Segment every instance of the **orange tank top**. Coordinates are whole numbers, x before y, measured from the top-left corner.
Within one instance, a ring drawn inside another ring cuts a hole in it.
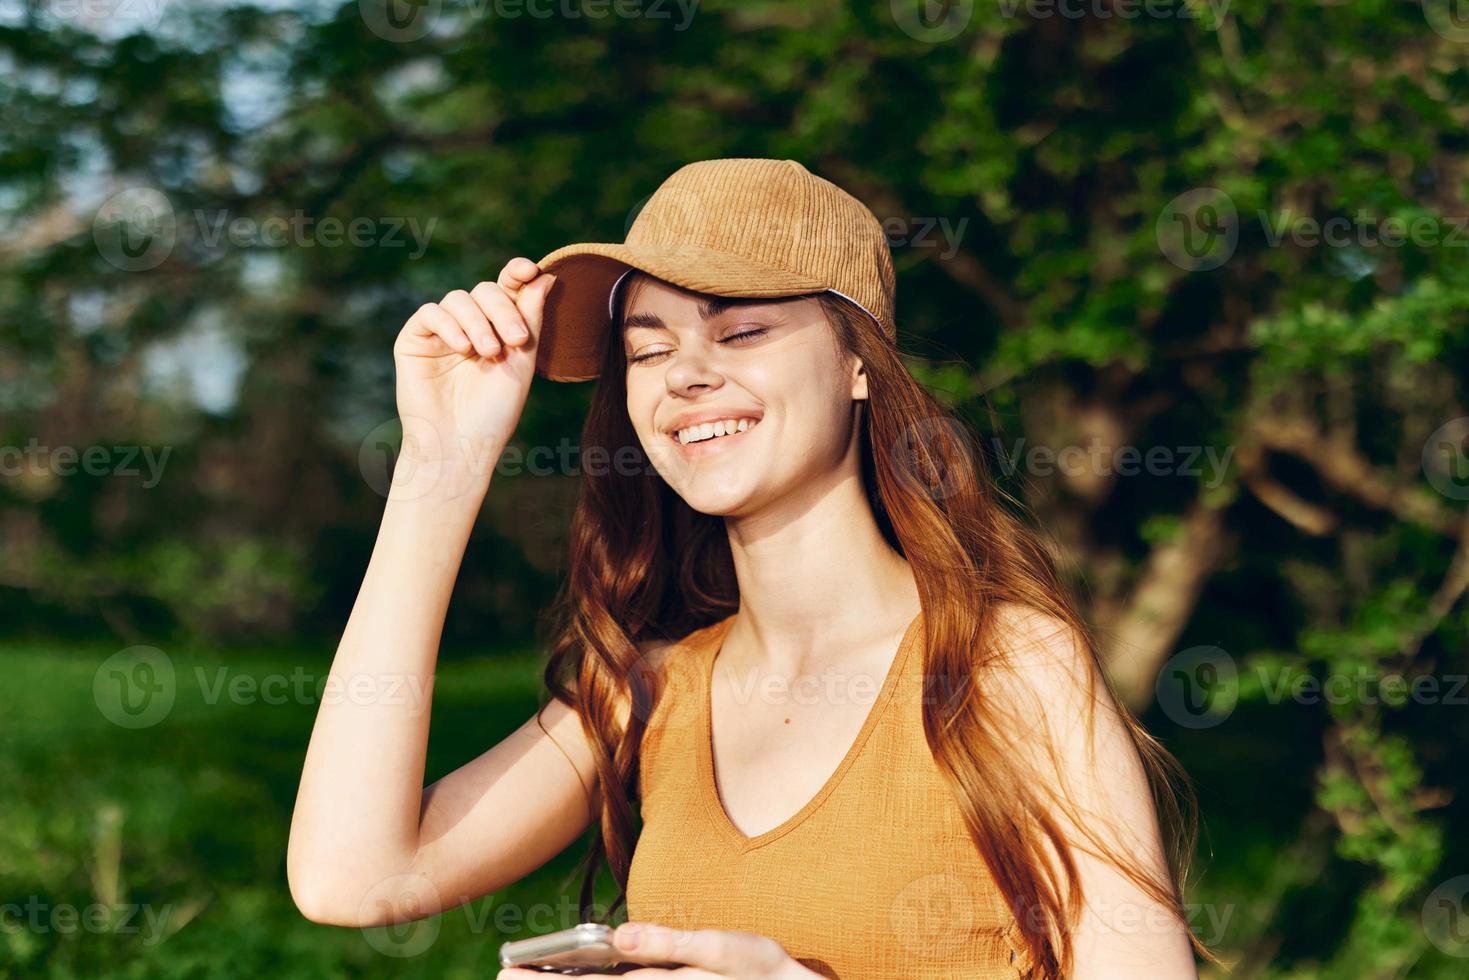
[[[712,667],[735,615],[690,633],[668,650],[663,665],[662,691],[652,710],[642,744],[638,783],[643,825],[631,862],[627,892],[628,918],[681,928],[749,931],[773,938],[809,970],[839,980],[951,980],[1025,980],[1030,964],[1014,918],[970,838],[958,808],[929,751],[922,728],[922,613],[909,627],[852,746],[823,787],[794,816],[770,830],[748,838],[729,820],[717,790],[712,752],[710,694]]]

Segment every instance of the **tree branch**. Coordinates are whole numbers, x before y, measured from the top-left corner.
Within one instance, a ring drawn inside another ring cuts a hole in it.
[[[1230,550],[1224,517],[1227,505],[1207,499],[1201,494],[1184,516],[1178,536],[1155,547],[1145,563],[1142,574],[1115,626],[1102,637],[1102,657],[1120,696],[1134,712],[1139,712],[1151,702],[1156,678],[1193,611],[1206,582]]]
[[[1267,449],[1292,455],[1309,464],[1326,484],[1374,508],[1392,513],[1400,519],[1425,526],[1447,535],[1458,535],[1459,518],[1417,487],[1402,485],[1379,472],[1354,444],[1337,434],[1324,432],[1307,420],[1277,416],[1257,416],[1250,426],[1250,436]]]

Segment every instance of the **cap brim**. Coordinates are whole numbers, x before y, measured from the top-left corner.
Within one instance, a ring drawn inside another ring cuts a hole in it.
[[[827,287],[817,280],[733,254],[701,246],[643,246],[618,243],[583,243],[570,245],[550,253],[538,263],[542,271],[555,274],[558,278],[546,300],[538,345],[536,372],[552,381],[575,382],[595,379],[601,373],[605,334],[611,324],[607,303],[614,283],[631,267],[686,289],[720,296],[750,298],[777,298],[824,291]]]

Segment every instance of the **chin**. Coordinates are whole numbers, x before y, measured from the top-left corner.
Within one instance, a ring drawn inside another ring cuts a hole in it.
[[[717,485],[720,479],[711,474],[689,476],[682,485],[674,487],[675,491],[688,506],[697,512],[711,516],[723,517],[742,516],[752,511],[756,505],[755,495],[742,478],[737,485]]]

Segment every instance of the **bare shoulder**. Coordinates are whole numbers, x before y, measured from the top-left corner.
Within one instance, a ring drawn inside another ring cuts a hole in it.
[[[1110,689],[1085,637],[1067,621],[1047,612],[1022,603],[1008,602],[996,606],[995,639],[1002,655],[991,677],[992,686],[1006,695],[1004,699],[1015,711],[1043,714],[1051,725],[1080,721],[1084,712],[1087,722],[1094,722],[1092,711],[1099,708],[1105,715],[1115,710]]]
[[[1002,602],[995,607],[996,639],[1002,647],[1010,664],[1024,671],[1040,671],[1053,670],[1084,674],[1090,667],[1092,660],[1085,640],[1073,626],[1061,618],[1032,606],[1017,602]]]

